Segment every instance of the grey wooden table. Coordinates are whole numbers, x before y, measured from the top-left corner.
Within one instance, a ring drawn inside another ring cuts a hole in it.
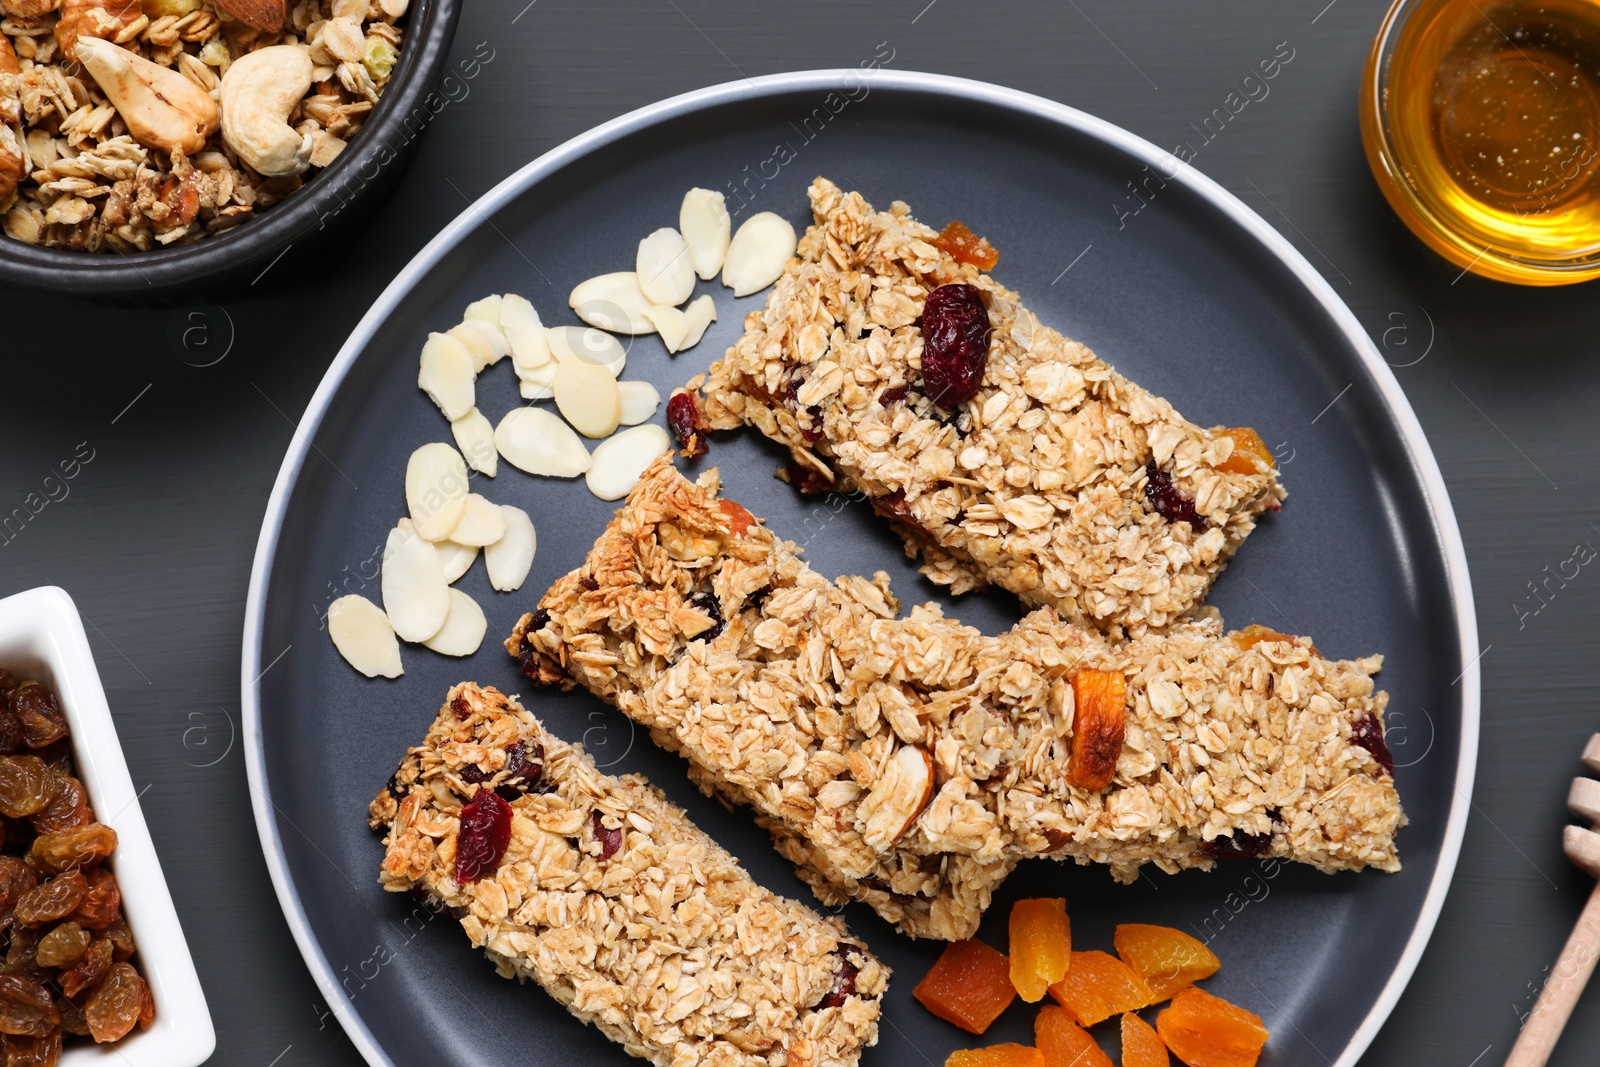
[[[1600,404],[1600,289],[1521,290],[1465,276],[1424,249],[1390,213],[1365,167],[1356,124],[1356,82],[1382,5],[1356,0],[1192,4],[1093,0],[978,5],[970,0],[717,4],[696,0],[472,0],[460,24],[454,58],[490,55],[437,117],[399,190],[365,228],[208,306],[155,310],[0,292],[5,410],[0,416],[0,511],[8,512],[77,452],[81,472],[19,532],[0,541],[0,595],[47,582],[67,587],[83,611],[128,758],[218,1025],[216,1064],[261,1067],[360,1063],[311,982],[280,915],[256,840],[238,735],[241,626],[250,562],[266,498],[296,420],[342,339],[399,266],[477,195],[529,159],[601,121],[684,89],[774,71],[857,64],[887,42],[896,68],[945,72],[1013,86],[1087,110],[1167,147],[1190,144],[1197,166],[1258,210],[1321,270],[1383,348],[1432,442],[1457,509],[1472,567],[1484,648],[1483,753],[1462,862],[1429,951],[1365,1063],[1489,1067],[1505,1055],[1591,885],[1560,854],[1563,799],[1584,741],[1600,724],[1593,692],[1600,669],[1600,579],[1584,565],[1600,547],[1596,425]],[[1553,1064],[1592,1064],[1600,1044],[1600,989],[1581,1004]],[[1293,54],[1265,96],[1243,85],[1258,60]],[[1254,95],[1235,115],[1225,104]]]

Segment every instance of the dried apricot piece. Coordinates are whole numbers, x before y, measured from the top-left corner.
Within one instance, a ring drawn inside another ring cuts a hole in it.
[[[1014,987],[1023,1000],[1033,1004],[1042,1000],[1049,986],[1065,977],[1071,958],[1071,933],[1064,898],[1041,898],[1016,901],[1011,910],[1009,920],[1010,978]]]
[[[1121,1067],[1170,1067],[1170,1059],[1166,1048],[1156,1030],[1137,1015],[1129,1011],[1121,1016]]]
[[[1050,987],[1049,992],[1056,1001],[1071,1010],[1081,1026],[1092,1026],[1115,1014],[1140,1009],[1156,1001],[1147,985],[1138,974],[1124,962],[1103,951],[1071,952],[1071,963],[1064,978]]]
[[[1073,1020],[1069,1011],[1058,1006],[1047,1006],[1041,1010],[1035,1021],[1036,1046],[1043,1055],[1045,1067],[1113,1067],[1112,1061],[1087,1032]]]
[[[1193,987],[1180,990],[1173,998],[1171,1005],[1158,1015],[1156,1025],[1160,1037],[1173,1054],[1190,1067],[1255,1067],[1261,1050],[1270,1035],[1257,1015],[1220,998]]]
[[[1274,456],[1258,433],[1253,428],[1242,427],[1225,429],[1220,434],[1233,439],[1234,449],[1228,458],[1214,468],[1219,472],[1244,475],[1263,473],[1274,466]]]
[[[1010,977],[1010,966],[1007,956],[981,941],[971,939],[949,943],[938,960],[913,992],[913,996],[934,1014],[969,1032],[981,1035],[1017,996]]]
[[[977,1049],[955,1050],[947,1058],[945,1067],[1050,1067],[1038,1049],[1013,1043],[1008,1043]]]
[[[999,260],[999,251],[985,238],[976,234],[960,220],[952,220],[939,234],[928,242],[948,253],[958,261],[972,265],[983,271],[992,270]]]
[[[1228,635],[1230,640],[1241,649],[1248,651],[1263,642],[1275,642],[1282,641],[1294,643],[1298,640],[1295,636],[1281,632],[1259,624],[1251,624]],[[1314,645],[1307,645],[1313,655],[1320,655]]]
[[[1113,940],[1118,955],[1145,981],[1152,994],[1152,1003],[1167,999],[1179,990],[1213,974],[1221,967],[1220,960],[1206,945],[1185,932],[1166,926],[1139,924],[1123,924],[1116,927]]]
[[[1126,695],[1126,678],[1121,672],[1085,668],[1074,674],[1071,680],[1075,704],[1071,749],[1066,776],[1069,785],[1090,790],[1102,790],[1111,784],[1123,744]]]

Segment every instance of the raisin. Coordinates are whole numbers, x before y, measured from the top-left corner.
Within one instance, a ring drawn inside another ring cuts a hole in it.
[[[155,1006],[152,992],[148,983],[145,983],[137,1023],[141,1030],[149,1029],[154,1020]]]
[[[856,979],[859,973],[859,968],[841,954],[836,965],[829,990],[815,1006],[815,1010],[842,1007],[848,998],[856,993]]]
[[[49,931],[40,941],[36,951],[36,960],[41,967],[58,968],[68,966],[80,959],[92,940],[92,935],[79,924],[70,921],[61,923]]]
[[[1394,765],[1392,754],[1385,739],[1382,725],[1374,714],[1366,713],[1356,719],[1352,726],[1352,743],[1368,751],[1386,773],[1393,775]]]
[[[834,489],[834,481],[829,476],[810,467],[799,463],[790,463],[786,469],[787,481],[803,495],[818,495],[830,492]]]
[[[406,792],[401,786],[399,782],[399,769],[390,776],[386,784],[386,787],[391,797],[396,800],[402,800],[406,797]]]
[[[461,769],[460,776],[464,782],[475,784],[480,784],[489,780],[491,773],[483,770],[476,764],[468,764]]]
[[[510,841],[512,813],[510,806],[490,789],[480,788],[471,801],[462,809],[456,851],[455,877],[458,883],[465,885],[493,872],[500,862]]]
[[[4,668],[0,668],[0,695],[8,694],[20,685],[21,681],[10,671]]]
[[[50,796],[53,773],[43,760],[33,755],[0,756],[0,813],[9,818],[22,818],[33,814],[44,807]]]
[[[809,418],[800,424],[802,438],[808,443],[813,444],[819,441],[824,435],[824,429],[822,421],[822,408],[818,405],[813,405],[805,408],[805,413]]]
[[[945,251],[958,261],[974,266],[983,271],[992,270],[999,260],[999,251],[983,237],[974,233],[964,223],[953,219],[939,234],[928,242]]]
[[[105,930],[120,917],[120,890],[114,874],[103,867],[95,867],[84,872],[88,882],[88,886],[82,901],[69,919],[92,930]]]
[[[55,695],[50,689],[36,682],[27,682],[10,693],[8,702],[21,727],[23,742],[30,748],[43,747],[67,736],[68,726]]]
[[[114,959],[119,962],[129,958],[136,952],[136,942],[125,918],[119,916],[105,932],[105,937],[112,945],[114,952]]]
[[[60,776],[75,775],[74,757],[69,739],[64,739],[34,751],[33,754],[44,760],[48,767]]]
[[[926,297],[922,317],[923,348],[922,359],[922,377],[925,393],[941,408],[949,410],[972,399],[979,391],[987,364],[992,332],[989,316],[980,291],[966,282],[937,287]]]
[[[468,719],[472,712],[470,704],[464,697],[458,696],[451,700],[450,706],[458,719],[464,721]]]
[[[725,620],[721,611],[720,603],[713,593],[700,593],[690,598],[688,602],[690,606],[711,618],[713,625],[707,630],[695,636],[694,640],[704,640],[708,642],[721,635],[725,627]]]
[[[37,946],[44,933],[42,929],[32,929],[13,925],[4,959],[0,964],[0,974],[30,977],[38,973],[36,957]]]
[[[1271,832],[1256,834],[1237,832],[1231,837],[1220,836],[1201,845],[1200,852],[1204,857],[1225,861],[1251,859],[1267,855],[1271,851],[1273,836]]]
[[[90,996],[85,1006],[85,1017],[95,1042],[115,1041],[129,1032],[137,1022],[143,1009],[146,984],[129,963],[118,963],[113,965],[97,989]]]
[[[600,860],[606,860],[612,857],[621,847],[623,840],[623,830],[620,826],[616,828],[612,828],[605,826],[601,812],[597,809],[592,812],[592,827],[593,833],[600,846]]]
[[[60,1019],[49,991],[41,984],[11,975],[0,975],[0,1032],[12,1035],[39,1037],[46,1037],[59,1025]]]
[[[53,1030],[44,1036],[6,1035],[4,1042],[4,1054],[7,1067],[57,1067],[62,1053],[62,1035],[60,1030]],[[65,1028],[64,1016],[61,1028]],[[86,1026],[82,1033],[88,1034]],[[77,1009],[74,1004],[69,1010]],[[70,1001],[60,1002],[69,1005]]]
[[[34,927],[45,925],[70,915],[82,901],[87,890],[87,880],[81,871],[73,869],[60,874],[24,893],[17,903],[15,911],[16,921],[23,926]]]
[[[507,780],[495,791],[503,800],[511,801],[521,794],[535,790],[542,779],[544,755],[544,746],[534,743],[531,754],[525,741],[518,741],[506,747],[506,764]]]
[[[9,923],[17,901],[23,894],[37,885],[38,879],[34,872],[18,857],[10,855],[0,856],[0,928]]]
[[[87,1022],[84,1016],[82,1006],[65,996],[55,997],[55,1002],[61,1021],[60,1025],[63,1033],[87,1037],[90,1033]]]
[[[886,408],[905,399],[909,392],[909,385],[903,384],[885,390],[878,398],[879,403]]]
[[[745,609],[761,609],[765,601],[773,593],[773,586],[769,583],[749,594],[744,605]]]
[[[697,403],[692,393],[680,390],[671,396],[668,403],[666,417],[668,427],[679,444],[685,457],[692,459],[705,455],[709,447]]]
[[[50,798],[42,808],[29,817],[33,829],[40,834],[57,833],[77,828],[93,821],[87,801],[87,794],[81,781],[73,775],[56,773],[52,777]]]
[[[58,833],[43,834],[35,839],[29,851],[29,857],[35,867],[47,873],[52,873],[91,866],[110,856],[117,845],[117,834],[109,827],[96,822]]]
[[[889,494],[874,498],[871,503],[874,509],[886,517],[904,524],[917,533],[927,537],[928,532],[913,514],[902,490],[897,490]]]
[[[530,639],[530,634],[535,630],[531,624],[523,635],[518,647],[517,657],[519,668],[524,676],[531,679],[537,679],[540,674],[538,654]],[[548,614],[544,612],[538,613],[545,616],[545,621],[548,622]],[[539,621],[536,615],[534,622]]]
[[[1152,459],[1147,466],[1146,498],[1152,507],[1168,522],[1187,522],[1197,531],[1205,530],[1207,521],[1196,511],[1194,502],[1178,489],[1170,474],[1158,467]]]
[[[9,700],[2,700],[0,704],[0,754],[10,755],[23,746],[23,732],[21,724],[11,706]]]
[[[578,579],[578,584],[586,591],[595,591],[599,589],[599,582],[591,576],[587,575],[581,575]]]
[[[76,997],[83,991],[97,985],[109,971],[114,962],[115,948],[111,941],[103,938],[93,940],[79,959],[70,967],[60,972],[59,981],[62,991],[69,997]]]

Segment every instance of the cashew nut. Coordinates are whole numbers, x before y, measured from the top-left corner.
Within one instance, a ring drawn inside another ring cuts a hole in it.
[[[96,37],[79,36],[76,43],[76,58],[90,73],[124,121],[131,135],[149,148],[193,154],[200,150],[219,124],[218,108],[207,93],[178,71],[155,63],[125,48]]]
[[[266,177],[301,174],[308,168],[312,150],[312,138],[291,128],[287,120],[312,84],[312,62],[305,47],[297,45],[277,45],[255,50],[234,61],[221,79],[222,138],[250,167]]]

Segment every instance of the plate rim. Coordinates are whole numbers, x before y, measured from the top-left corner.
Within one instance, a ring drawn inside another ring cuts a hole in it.
[[[385,287],[340,346],[300,419],[270,494],[252,564],[246,607],[241,664],[241,707],[248,784],[257,831],[279,905],[316,985],[359,1053],[374,1067],[396,1067],[351,1004],[312,931],[289,871],[266,782],[258,690],[265,592],[288,499],[335,393],[387,315],[466,234],[530,187],[612,141],[685,113],[796,91],[837,90],[848,78],[889,89],[940,95],[996,106],[1063,126],[1123,152],[1181,184],[1219,210],[1283,264],[1330,317],[1361,360],[1408,448],[1442,551],[1463,661],[1461,735],[1451,804],[1435,869],[1414,927],[1389,979],[1332,1067],[1355,1067],[1409,984],[1439,918],[1460,855],[1476,771],[1481,705],[1478,636],[1469,569],[1459,527],[1435,455],[1399,382],[1358,320],[1331,286],[1292,243],[1225,187],[1154,143],[1096,116],[1035,94],[972,79],[913,70],[832,68],[746,77],[682,93],[620,115],[558,145],[511,173],[471,203],[415,254]]]

